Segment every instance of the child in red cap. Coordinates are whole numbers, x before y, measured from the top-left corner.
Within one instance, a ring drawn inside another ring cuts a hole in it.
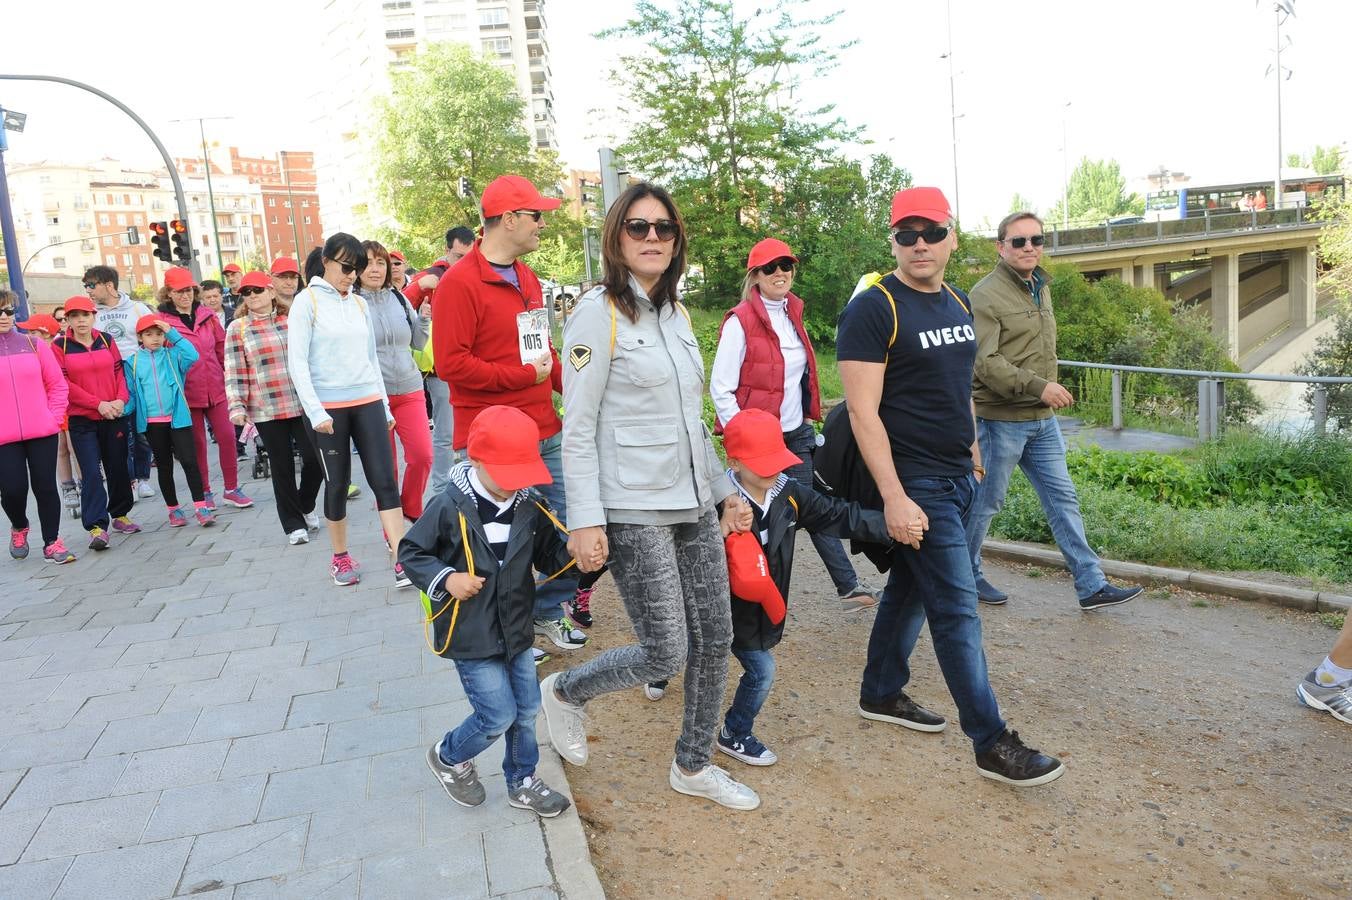
[[[505,734],[506,754],[503,766],[510,805],[553,818],[569,806],[569,801],[535,776],[539,755],[534,726],[541,699],[532,652],[536,569],[556,575],[573,565],[558,521],[532,486],[549,483],[552,478],[539,453],[539,428],[531,417],[515,407],[496,405],[481,411],[468,431],[467,460],[452,468],[448,488],[434,496],[399,544],[399,560],[410,580],[424,592],[431,650],[453,661],[473,712],[427,752],[428,765],[449,796],[462,806],[479,806],[487,797],[472,760]]]
[[[873,543],[891,544],[883,514],[806,488],[782,473],[801,462],[785,445],[779,417],[754,407],[737,413],[724,429],[724,444],[731,482],[752,507],[753,523],[750,534],[759,539],[765,562],[737,547],[729,555],[733,633],[732,652],[745,669],[716,741],[716,749],[749,765],[766,766],[776,763],[778,757],[752,734],[755,719],[770,693],[776,669],[771,651],[783,637],[784,605],[788,598],[797,529]],[[742,541],[746,536],[733,534],[728,541]],[[760,567],[768,568],[768,580]]]

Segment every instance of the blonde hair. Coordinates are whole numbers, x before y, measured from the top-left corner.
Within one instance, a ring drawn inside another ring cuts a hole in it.
[[[750,300],[752,289],[756,287],[756,277],[758,273],[758,268],[750,268],[747,272],[744,278],[740,294],[740,301]]]

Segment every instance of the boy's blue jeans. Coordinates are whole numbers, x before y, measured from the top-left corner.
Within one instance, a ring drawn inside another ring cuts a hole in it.
[[[527,776],[534,775],[540,757],[534,727],[540,705],[540,693],[533,656],[529,648],[510,659],[497,658],[453,660],[473,712],[459,726],[447,733],[439,748],[440,760],[450,766],[476,758],[502,735],[506,734],[506,750],[503,768],[509,790],[515,790]]]
[[[771,651],[733,648],[732,652],[745,670],[739,681],[732,704],[725,717],[725,727],[730,736],[741,737],[752,733],[755,718],[762,708],[770,693],[775,677],[776,667]]]

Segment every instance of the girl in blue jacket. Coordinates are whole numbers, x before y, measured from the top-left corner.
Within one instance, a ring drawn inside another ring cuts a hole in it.
[[[192,421],[184,390],[184,384],[189,368],[200,358],[197,349],[174,328],[151,314],[138,320],[136,327],[139,347],[123,364],[130,397],[125,413],[134,416],[136,431],[145,434],[155,459],[161,492],[166,502],[170,527],[181,527],[187,524],[186,514],[178,503],[173,471],[174,459],[182,467],[194,503],[196,520],[204,527],[215,523],[214,515],[205,500],[192,432]]]

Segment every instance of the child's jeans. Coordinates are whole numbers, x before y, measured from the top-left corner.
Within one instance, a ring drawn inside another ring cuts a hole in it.
[[[725,717],[725,726],[728,734],[737,738],[752,733],[755,719],[769,695],[774,681],[776,667],[771,651],[765,650],[738,649],[734,647],[731,651],[745,670],[739,680],[732,704]]]
[[[536,716],[540,707],[540,691],[533,657],[529,648],[509,660],[498,658],[453,660],[473,713],[446,735],[440,747],[441,761],[454,765],[474,758],[486,750],[499,736],[506,735],[506,751],[503,768],[508,788],[514,791],[527,776],[534,775],[539,758],[535,729]]]

